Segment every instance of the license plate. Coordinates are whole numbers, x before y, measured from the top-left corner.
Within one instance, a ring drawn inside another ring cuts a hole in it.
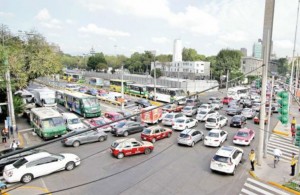
[[[233,126],[236,126],[236,124],[233,124]]]

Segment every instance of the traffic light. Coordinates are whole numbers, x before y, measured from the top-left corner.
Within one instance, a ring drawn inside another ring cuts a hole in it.
[[[296,125],[296,130],[295,143],[296,146],[300,146],[300,125]]]
[[[256,82],[256,88],[261,88],[262,85],[261,80],[262,79],[257,79]]]
[[[284,91],[282,91],[278,93],[278,96],[282,99],[278,100],[278,102],[281,106],[280,110],[279,108],[279,113],[281,114],[278,118],[281,122],[283,124],[287,124],[289,119],[288,116],[288,103],[289,105],[288,99],[289,95],[288,92]]]

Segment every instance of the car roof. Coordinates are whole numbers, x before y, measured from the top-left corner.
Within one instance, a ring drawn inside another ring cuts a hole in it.
[[[216,153],[216,155],[227,157],[230,157],[238,148],[239,150],[239,148],[232,146],[222,146]]]
[[[218,129],[213,129],[208,132],[217,133],[219,133],[224,130]]]
[[[248,132],[252,130],[248,128],[241,128],[243,129],[239,129],[238,132]]]
[[[62,113],[63,117],[69,119],[74,118],[78,118],[78,116],[73,113]]]
[[[196,131],[195,129],[186,129],[182,131],[180,134],[187,134],[189,135],[192,134],[193,132]],[[197,131],[198,131],[198,130]]]
[[[137,141],[137,139],[135,138],[129,138],[127,139],[120,139],[113,141],[116,143],[121,143],[127,141]]]
[[[24,157],[28,162],[32,161],[46,157],[51,156],[51,154],[47,152],[42,152],[34,154]]]

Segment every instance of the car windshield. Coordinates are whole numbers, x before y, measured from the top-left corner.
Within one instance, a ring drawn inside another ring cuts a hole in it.
[[[68,124],[79,124],[80,122],[81,121],[77,118],[72,118],[74,119],[69,119],[68,122]]]
[[[232,121],[237,121],[235,122],[241,121],[241,118],[239,117],[234,117],[233,116]]]
[[[182,109],[184,110],[191,110],[193,108],[189,107],[185,107],[185,108]]]
[[[238,137],[248,137],[248,133],[247,132],[243,132],[239,131],[237,134]]]
[[[175,116],[171,114],[168,114],[164,117],[166,118],[171,119]]]
[[[183,119],[178,119],[177,118],[176,123],[184,123],[186,121]]]
[[[189,135],[184,133],[180,133],[179,137],[184,138],[188,138],[189,136]]]
[[[150,134],[151,133],[151,129],[144,129],[143,132],[143,134]]]
[[[53,117],[55,118],[51,118],[42,120],[42,124],[43,128],[48,128],[55,127],[59,126],[64,125],[64,121],[62,117]]]
[[[116,148],[119,146],[119,143],[115,142],[113,142],[111,146],[111,147]]]
[[[96,125],[102,125],[106,123],[103,119],[101,120],[95,120]]]
[[[216,155],[213,157],[213,160],[220,162],[227,163],[231,160],[229,159],[231,158],[222,156]]]
[[[21,167],[23,165],[28,162],[25,158],[22,158],[18,160],[14,163],[13,164],[14,167],[17,168]]]
[[[209,118],[208,117],[207,122],[216,122],[216,119],[214,118]]]
[[[45,98],[44,100],[46,104],[51,104],[55,103],[55,98]]]
[[[185,101],[187,102],[185,103],[189,104],[195,102],[193,100],[189,99]]]
[[[91,98],[89,99],[82,99],[82,100],[84,107],[90,107],[97,106],[97,99],[95,98],[96,99]]]
[[[218,138],[219,136],[219,134],[214,132],[209,132],[208,135],[210,137],[214,137]]]
[[[202,110],[198,113],[200,114],[204,114],[202,115],[207,114],[207,111]]]
[[[116,128],[121,128],[125,126],[127,124],[124,122],[119,122],[116,126]]]

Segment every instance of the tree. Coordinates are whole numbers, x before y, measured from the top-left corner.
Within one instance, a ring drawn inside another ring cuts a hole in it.
[[[156,71],[156,78],[158,78],[162,76],[163,76],[163,74],[161,70],[162,69],[157,68],[155,69],[154,68],[151,72],[151,75],[154,79],[154,70],[157,70]]]
[[[277,62],[278,66],[278,74],[284,76],[286,76],[286,72],[287,73],[289,69],[288,60],[285,58],[280,58],[274,61]]]
[[[107,63],[108,66],[111,67],[116,68],[114,69],[119,69],[121,68],[123,63],[127,60],[127,57],[123,55],[111,56],[113,55],[109,56],[111,55],[105,55],[105,59]]]
[[[198,54],[196,50],[191,48],[183,48],[182,55],[182,60],[185,61],[202,61],[206,58],[204,57],[206,56]]]
[[[101,53],[96,53],[96,54],[89,57],[88,60],[87,65],[88,69],[97,70],[98,68],[96,67],[100,66],[98,65],[102,63],[107,65],[107,63],[105,59],[104,55],[101,51]]]
[[[206,61],[210,62],[210,69],[212,77],[212,79],[215,79],[219,81],[220,79],[220,72],[217,67],[217,65],[216,56],[208,56],[210,57],[206,57],[204,61]]]

